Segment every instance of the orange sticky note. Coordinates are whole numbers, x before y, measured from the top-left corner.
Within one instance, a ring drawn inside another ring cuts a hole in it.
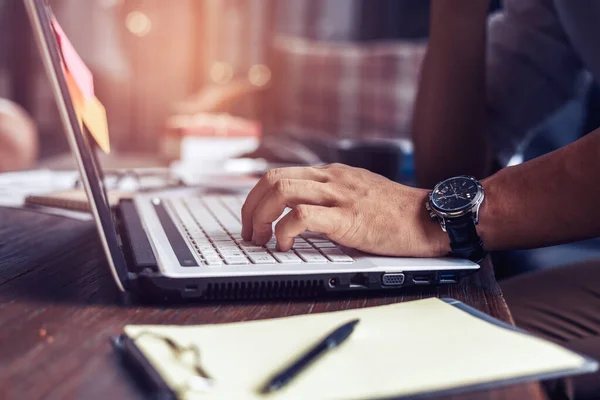
[[[64,62],[67,69],[72,76],[84,97],[89,100],[95,99],[93,78],[92,74],[81,58],[56,19],[52,16],[52,25],[55,33],[58,39],[59,45]]]
[[[68,88],[80,125],[81,126],[83,122],[101,149],[106,153],[110,153],[110,143],[106,113],[105,109],[101,102],[94,95],[93,76],[67,37],[57,20],[53,16],[52,21],[52,25],[58,40],[64,64],[64,71]]]
[[[80,126],[82,125],[82,118],[83,112],[84,100],[83,96],[73,78],[69,72],[65,70],[65,76],[70,95]]]
[[[101,149],[106,153],[110,153],[110,144],[107,120],[106,112],[104,107],[98,99],[94,97],[93,100],[85,99],[82,116],[83,121],[93,137],[96,141]]]

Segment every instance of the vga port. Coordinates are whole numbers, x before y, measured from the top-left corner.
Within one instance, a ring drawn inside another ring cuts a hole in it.
[[[404,284],[405,280],[405,275],[402,273],[384,273],[382,276],[382,282],[383,286],[400,286]]]

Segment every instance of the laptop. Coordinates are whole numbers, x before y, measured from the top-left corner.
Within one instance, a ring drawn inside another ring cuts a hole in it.
[[[479,269],[478,265],[468,260],[444,258],[434,259],[379,257],[340,246],[319,233],[306,232],[296,238],[293,249],[287,253],[277,252],[273,238],[265,247],[242,241],[240,213],[245,196],[236,195],[216,195],[199,188],[193,188],[136,195],[131,199],[121,201],[116,208],[111,209],[103,183],[103,174],[88,132],[80,125],[71,99],[62,65],[61,54],[51,23],[52,13],[45,0],[25,0],[35,36],[51,85],[68,141],[78,167],[112,276],[120,292],[162,299],[207,299],[288,297],[321,295],[329,293],[359,291],[385,291],[402,289],[418,285],[436,285],[453,284]]]

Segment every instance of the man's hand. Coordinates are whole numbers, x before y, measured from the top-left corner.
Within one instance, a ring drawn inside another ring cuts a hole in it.
[[[279,250],[290,251],[296,236],[307,230],[323,233],[341,245],[380,255],[429,257],[442,256],[449,252],[449,238],[442,232],[438,224],[430,219],[425,209],[427,191],[403,186],[366,170],[337,164],[320,167],[292,168],[277,169],[267,172],[250,193],[242,209],[243,235],[244,240],[252,240],[258,245],[265,245],[273,235],[272,223],[278,219],[287,207],[293,209],[276,224],[275,233]]]

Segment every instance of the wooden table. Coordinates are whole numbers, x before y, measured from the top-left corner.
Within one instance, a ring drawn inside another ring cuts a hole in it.
[[[0,399],[132,399],[144,397],[120,365],[109,343],[109,338],[120,333],[125,324],[195,324],[218,323],[330,311],[392,303],[430,296],[453,297],[505,321],[512,322],[511,316],[494,276],[491,264],[487,261],[480,272],[459,285],[430,289],[408,295],[369,297],[355,297],[299,301],[194,304],[187,306],[120,306],[118,293],[109,273],[94,226],[91,222],[76,221],[29,211],[0,208]],[[491,392],[472,393],[454,398],[467,399],[545,399],[539,384],[515,385]]]

